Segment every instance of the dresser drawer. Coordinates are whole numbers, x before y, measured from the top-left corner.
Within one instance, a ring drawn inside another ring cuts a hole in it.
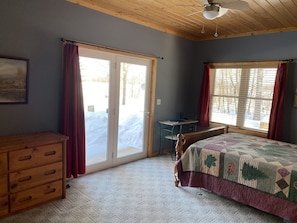
[[[62,198],[62,181],[58,181],[51,183],[35,187],[35,188],[30,189],[22,191],[17,193],[11,194],[10,198],[11,212],[13,212],[17,211],[41,204],[55,199]]]
[[[1,197],[0,195],[0,217],[8,214],[8,196],[3,196]]]
[[[10,192],[14,193],[15,192],[34,187],[35,186],[46,183],[62,179],[62,161],[57,163],[50,164],[43,166],[29,169],[15,172],[9,174],[9,182]]]
[[[59,143],[50,145],[44,146],[42,146],[34,148],[30,148],[16,151],[9,152],[9,170],[12,171],[23,169],[40,166],[43,165],[50,163],[62,161],[62,143]]]
[[[3,174],[7,172],[7,166],[8,168],[7,159],[7,153],[0,153],[0,174]]]
[[[0,175],[0,196],[8,194],[8,175]]]

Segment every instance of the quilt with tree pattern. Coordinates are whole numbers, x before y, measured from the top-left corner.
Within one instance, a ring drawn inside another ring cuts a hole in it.
[[[266,192],[282,198],[297,202],[297,145],[287,143],[278,141],[270,140],[263,138],[236,133],[228,133],[202,140],[193,144],[186,150],[181,159],[183,171],[189,171],[200,172],[234,182]]]

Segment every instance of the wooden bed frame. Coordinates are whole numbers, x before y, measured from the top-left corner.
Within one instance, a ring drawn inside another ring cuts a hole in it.
[[[183,186],[187,186],[191,187],[204,188],[218,195],[223,196],[241,203],[280,217],[284,219],[284,222],[297,222],[297,206],[295,202],[290,201],[273,196],[270,194],[260,191],[235,183],[202,173],[190,172],[182,172],[182,165],[180,159],[182,155],[188,147],[191,144],[199,140],[218,135],[228,133],[228,126],[220,126],[197,132],[187,133],[178,135],[178,138],[176,146],[176,161],[174,169],[175,186],[178,187],[181,181],[187,182],[186,185],[180,185]],[[245,190],[244,194],[240,193],[241,189]],[[231,188],[231,190],[226,190],[226,188]]]
[[[178,160],[186,149],[193,143],[199,140],[205,139],[210,137],[222,134],[228,133],[228,126],[220,126],[218,127],[213,127],[205,130],[194,132],[187,133],[183,134],[178,134],[177,137],[177,141],[175,149],[176,153],[176,160]]]
[[[176,155],[176,162],[180,159],[182,155],[189,146],[195,142],[199,140],[205,139],[210,137],[228,133],[228,126],[218,126],[220,127],[215,127],[200,131],[187,133],[183,134],[178,134],[177,137],[177,141],[175,149]],[[175,184],[176,188],[179,185],[179,181],[177,175],[177,170],[175,166],[174,171]]]

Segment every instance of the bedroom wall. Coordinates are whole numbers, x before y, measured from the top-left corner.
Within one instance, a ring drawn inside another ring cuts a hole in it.
[[[295,59],[294,63],[289,63],[289,69],[285,101],[285,110],[283,132],[283,140],[292,143],[297,143],[297,108],[293,108],[294,96],[297,85],[297,32],[288,32],[286,33],[282,33],[244,37],[229,39],[220,39],[212,41],[204,41],[195,43],[195,47],[196,53],[195,57],[197,73],[188,83],[189,89],[193,89],[195,88],[193,83],[201,83],[201,79],[203,70],[203,62],[225,62],[248,61],[282,60]],[[193,105],[187,109],[194,112],[197,106]],[[191,95],[200,93],[198,87],[195,92],[190,92]]]
[[[7,56],[28,58],[30,62],[29,73],[29,104],[7,105],[0,104],[0,135],[7,135],[20,133],[46,131],[60,131],[61,91],[62,78],[61,71],[61,37],[82,41],[145,54],[164,57],[164,60],[158,60],[157,73],[156,98],[162,98],[162,104],[155,107],[153,150],[158,152],[159,146],[159,131],[157,121],[177,118],[180,111],[190,118],[197,118],[197,106],[204,61],[221,61],[263,60],[297,58],[297,41],[296,43],[297,32],[210,41],[194,42],[183,39],[125,21],[69,3],[63,0],[29,0],[25,1],[13,0],[0,0],[0,55]],[[292,100],[291,95],[296,87],[297,77],[297,66],[293,63],[290,74],[287,91],[285,125],[284,129],[288,129],[283,139],[296,143],[297,127],[297,109],[292,109]]]
[[[159,147],[159,134],[157,120],[176,118],[177,113],[183,110],[183,95],[186,90],[185,80],[187,75],[191,76],[191,60],[193,56],[192,42],[187,40],[170,35],[119,19],[61,0],[29,0],[25,1],[13,0],[0,0],[0,55],[14,57],[29,58],[29,104],[7,105],[0,104],[0,135],[5,135],[32,132],[47,131],[60,131],[61,91],[62,76],[61,71],[61,64],[62,48],[61,37],[71,39],[149,55],[164,57],[164,60],[158,60],[157,73],[156,98],[162,98],[162,104],[155,107],[155,125],[153,150],[158,151]]]

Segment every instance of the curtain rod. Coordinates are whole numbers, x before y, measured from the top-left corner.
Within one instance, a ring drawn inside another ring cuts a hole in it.
[[[203,62],[203,64],[219,63],[263,63],[268,62],[266,63],[271,62],[283,62],[292,63],[297,62],[297,59],[288,59],[284,60],[272,60],[264,61],[266,60],[260,61],[245,61],[229,62]]]
[[[159,59],[164,60],[164,57],[156,56],[152,55],[148,55],[140,53],[133,52],[125,50],[119,49],[114,48],[106,46],[98,45],[86,42],[81,41],[73,40],[62,38],[61,37],[61,41],[64,43],[78,44],[82,44],[94,47],[97,47],[105,49],[118,51],[120,52],[132,54],[136,54],[148,57],[153,57]]]

